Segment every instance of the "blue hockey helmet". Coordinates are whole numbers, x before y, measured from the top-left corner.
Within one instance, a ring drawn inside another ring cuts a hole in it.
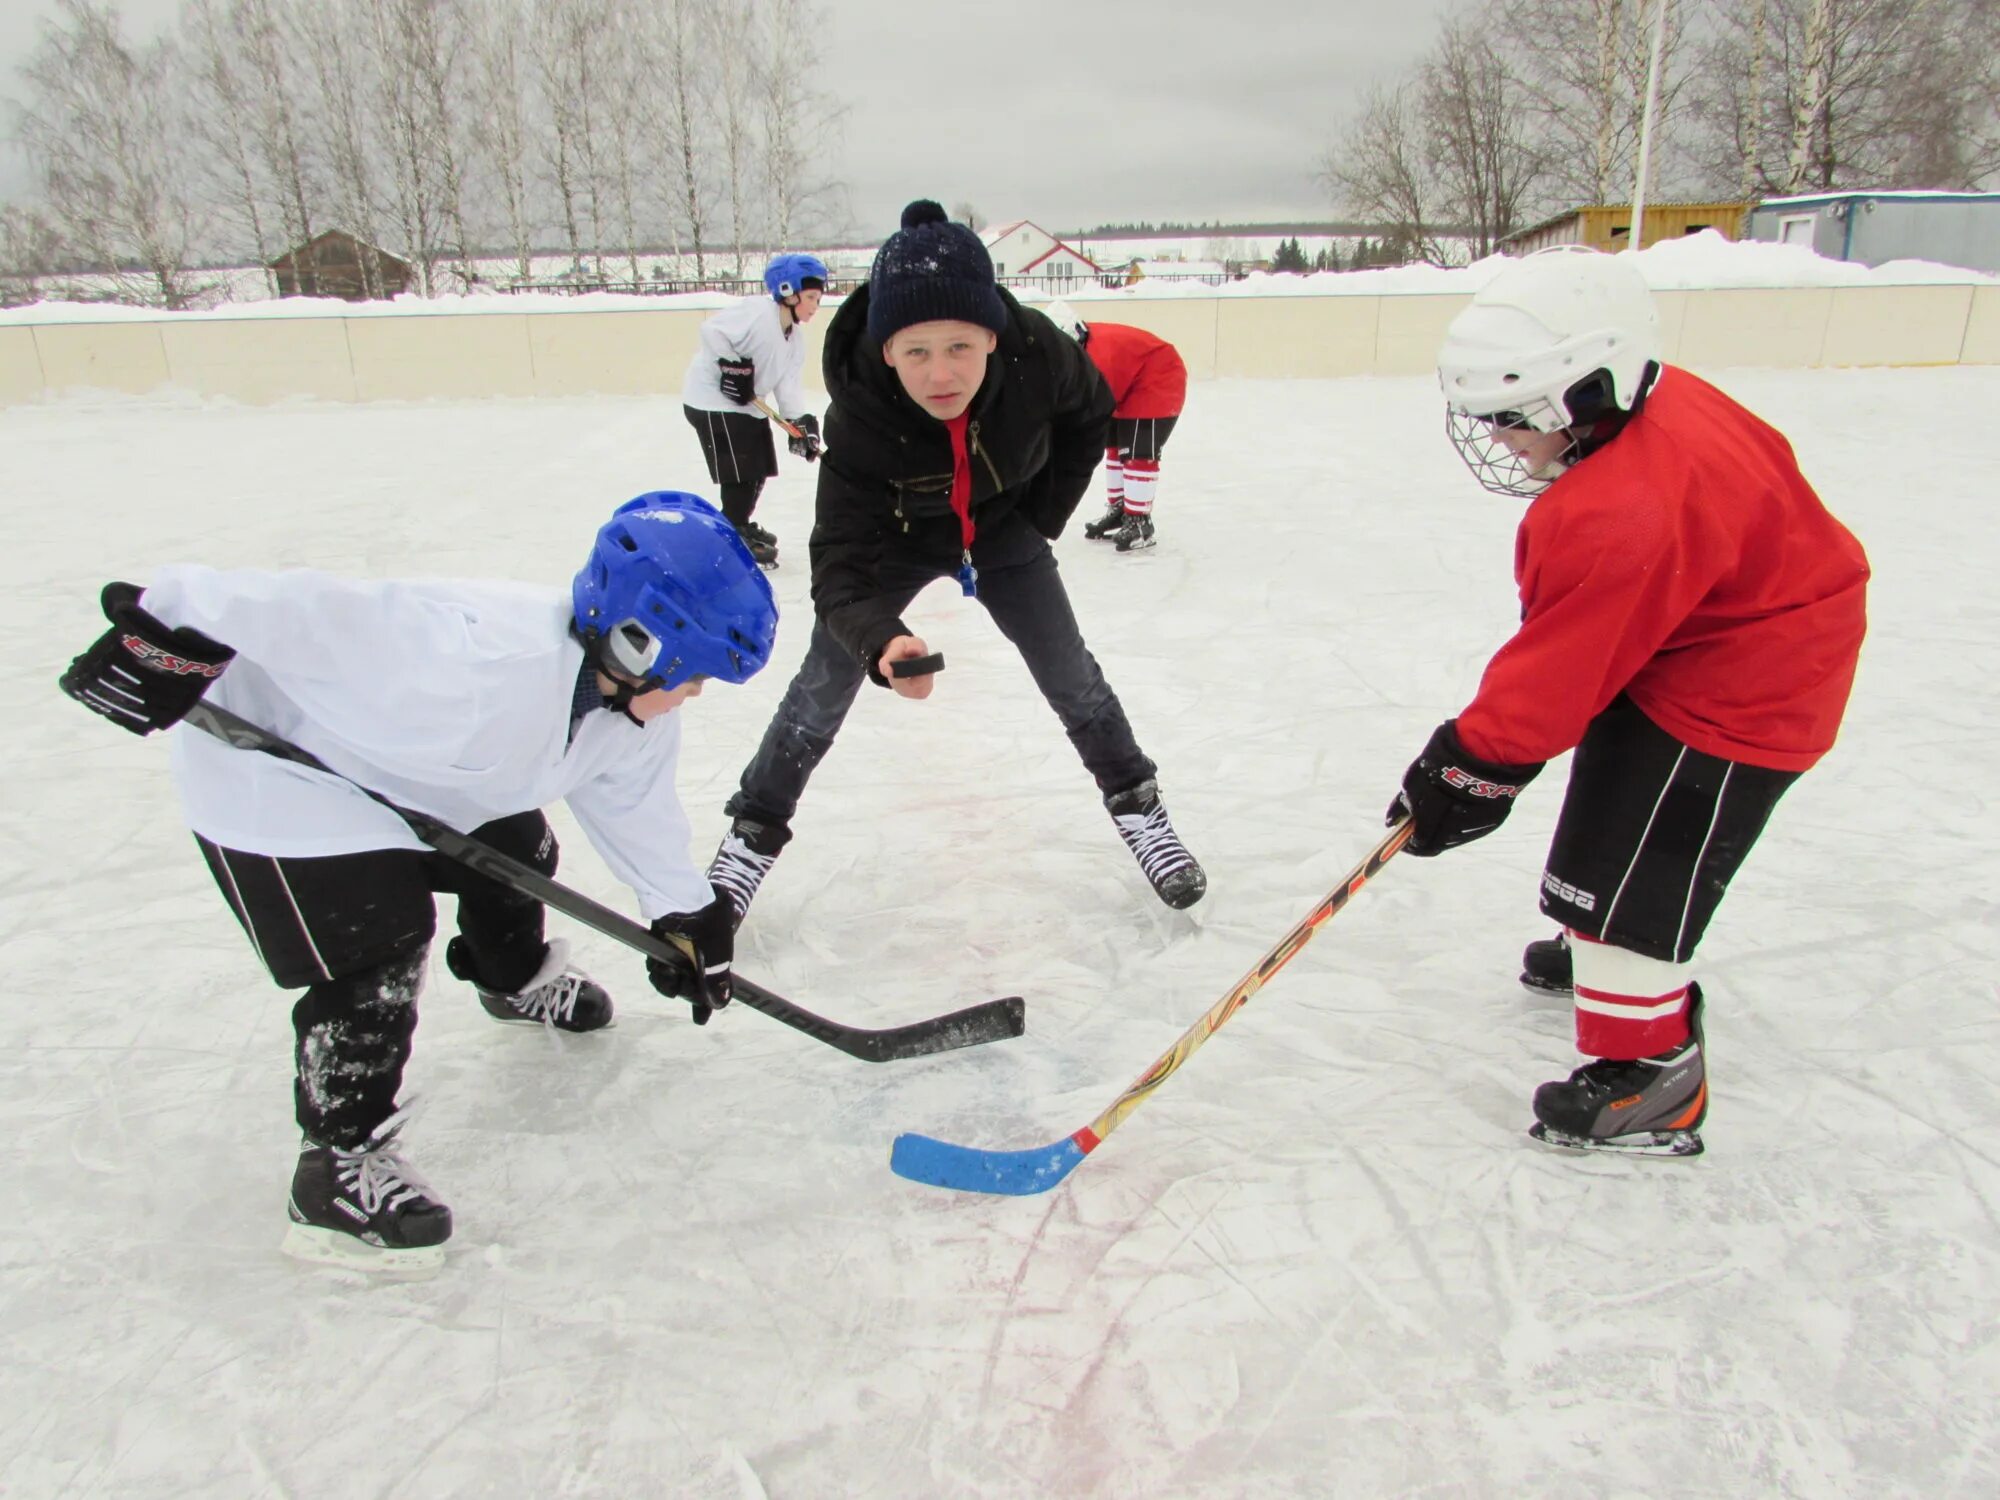
[[[675,687],[698,675],[741,684],[767,664],[773,647],[778,613],[771,586],[735,529],[712,504],[691,494],[667,491],[646,493],[620,506],[598,533],[589,560],[574,578],[572,596],[575,627],[593,661],[649,687]]]
[[[823,291],[831,278],[824,262],[810,254],[783,254],[774,258],[765,269],[764,280],[773,298],[782,302],[798,294],[815,281]]]

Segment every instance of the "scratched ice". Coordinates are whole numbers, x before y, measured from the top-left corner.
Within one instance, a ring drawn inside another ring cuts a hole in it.
[[[561,581],[612,504],[649,488],[704,484],[673,399],[278,407],[89,399],[0,411],[6,465],[0,811],[0,1124],[9,1146],[0,1188],[0,1490],[10,1496],[1208,1497],[1625,1495],[1986,1496],[2000,1491],[2000,865],[1991,770],[1999,707],[2000,369],[1717,374],[1780,426],[1876,563],[1872,632],[1843,743],[1785,800],[1704,950],[1714,1093],[1706,1156],[1690,1164],[1573,1159],[1525,1140],[1531,1087],[1570,1068],[1569,1017],[1514,985],[1562,775],[1544,776],[1502,833],[1442,861],[1399,860],[1054,1194],[1003,1201],[916,1188],[886,1170],[889,1139],[906,1128],[1000,1150],[1044,1146],[1092,1118],[1371,845],[1401,769],[1510,627],[1513,505],[1476,490],[1447,445],[1430,380],[1199,384],[1165,462],[1156,552],[1119,558],[1071,533],[1058,550],[1090,642],[1130,712],[1212,893],[1186,917],[1157,905],[1012,650],[948,581],[919,598],[911,622],[951,663],[928,703],[865,692],[743,934],[743,970],[827,1014],[883,1026],[1005,992],[1029,996],[1029,1035],[970,1053],[870,1067],[739,1009],[699,1031],[647,988],[635,957],[586,931],[576,948],[621,1004],[620,1026],[586,1038],[498,1026],[435,964],[410,1084],[428,1103],[407,1144],[458,1215],[447,1269],[426,1283],[370,1285],[277,1254],[292,1153],[289,997],[265,982],[174,815],[163,745],[123,737],[54,692],[61,664],[98,629],[96,588],[169,559]],[[760,513],[785,548],[778,664],[747,688],[715,687],[689,708],[685,789],[703,856],[723,830],[722,804],[807,642],[810,470],[788,463]],[[625,898],[562,819],[565,877],[603,900]]]

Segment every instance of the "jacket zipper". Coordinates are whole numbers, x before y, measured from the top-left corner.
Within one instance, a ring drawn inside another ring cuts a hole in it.
[[[979,442],[980,423],[976,419],[969,424],[968,433],[970,450],[981,458],[994,482],[997,493],[1005,488],[997,468]]]

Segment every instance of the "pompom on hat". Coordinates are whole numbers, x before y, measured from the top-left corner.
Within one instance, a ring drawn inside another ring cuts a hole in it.
[[[942,320],[965,321],[1002,334],[1008,325],[1008,312],[999,294],[990,254],[970,227],[950,221],[944,209],[932,200],[917,200],[903,210],[900,229],[885,241],[873,261],[869,277],[868,336],[882,344],[899,331],[914,324]]]

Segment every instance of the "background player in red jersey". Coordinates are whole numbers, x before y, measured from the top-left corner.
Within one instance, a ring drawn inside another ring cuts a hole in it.
[[[1057,302],[1046,310],[1051,319],[1083,347],[1113,392],[1115,404],[1105,463],[1108,508],[1083,528],[1086,538],[1113,541],[1120,552],[1143,550],[1157,545],[1152,514],[1159,477],[1160,455],[1185,404],[1187,377],[1185,364],[1172,344],[1146,330],[1122,324],[1081,319],[1066,303]]]
[[[1531,499],[1515,543],[1522,626],[1491,660],[1472,704],[1439,727],[1408,771],[1389,817],[1408,811],[1415,825],[1406,852],[1431,856],[1492,832],[1548,758],[1575,748],[1569,784],[1542,881],[1542,910],[1563,924],[1567,940],[1530,946],[1527,981],[1575,993],[1577,1049],[1595,1060],[1534,1093],[1535,1136],[1566,1146],[1683,1155],[1699,1152],[1707,1099],[1700,993],[1689,963],[1724,892],[1783,792],[1832,745],[1850,691],[1865,624],[1866,556],[1807,484],[1783,435],[1689,372],[1662,366],[1657,311],[1630,260],[1565,246],[1507,267],[1450,326],[1438,365],[1453,443],[1486,489]]]

